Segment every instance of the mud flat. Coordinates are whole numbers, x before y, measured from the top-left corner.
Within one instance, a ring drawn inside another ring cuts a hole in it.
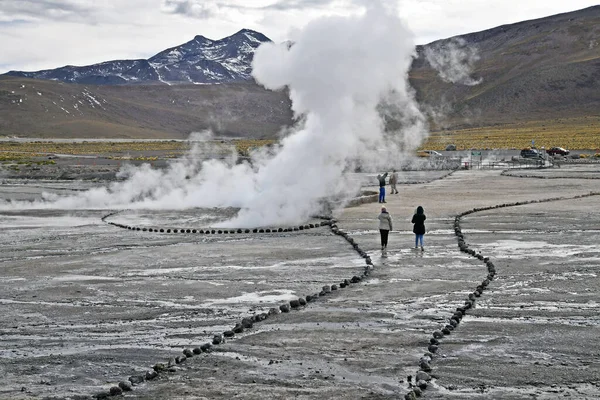
[[[466,243],[494,262],[497,275],[452,332],[439,339],[423,398],[490,398],[505,399],[570,397],[580,399],[600,397],[599,294],[600,253],[597,246],[600,224],[597,208],[600,196],[572,198],[600,190],[600,179],[577,178],[597,174],[597,167],[577,166],[578,173],[568,174],[569,165],[557,170],[544,170],[544,176],[558,175],[552,180],[500,175],[501,171],[458,171],[448,176],[431,171],[433,182],[401,185],[399,195],[388,195],[387,206],[395,220],[388,259],[380,258],[375,219],[379,203],[349,208],[337,215],[339,228],[348,233],[371,257],[375,266],[366,280],[341,288],[338,284],[363,272],[366,263],[344,239],[325,227],[281,233],[204,235],[139,232],[108,226],[100,218],[113,210],[77,211],[37,210],[0,212],[0,302],[0,374],[3,378],[0,399],[90,399],[132,376],[142,376],[157,363],[164,363],[213,340],[214,335],[229,330],[244,317],[260,314],[335,284],[337,288],[301,307],[273,315],[207,351],[195,355],[124,393],[125,397],[144,399],[296,398],[373,399],[400,399],[410,392],[407,376],[413,384],[433,332],[442,328],[488,273],[482,261],[459,251],[453,228],[454,216],[471,209],[521,201],[522,205],[473,212],[460,220]],[[151,215],[115,214],[110,221],[168,226],[203,223],[186,213],[163,212]],[[424,253],[413,249],[410,216],[417,205],[424,206],[428,219]],[[21,186],[12,181],[0,186],[2,198],[36,198],[45,187]],[[85,189],[89,183],[72,182],[63,187],[53,181],[52,191]],[[559,197],[563,200],[525,204],[530,201]]]

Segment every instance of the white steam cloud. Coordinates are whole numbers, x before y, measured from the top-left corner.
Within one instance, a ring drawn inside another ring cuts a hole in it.
[[[425,57],[429,63],[438,73],[441,78],[446,82],[457,83],[470,86],[476,85],[482,82],[482,79],[473,79],[470,75],[473,69],[474,64],[480,59],[476,48],[468,45],[464,39],[460,37],[456,37],[446,41],[442,41],[425,48]]]
[[[178,209],[198,207],[240,207],[236,218],[221,224],[228,227],[247,227],[299,223],[321,210],[323,199],[347,199],[356,194],[358,187],[344,174],[358,165],[381,168],[388,167],[406,152],[418,147],[427,134],[425,119],[419,109],[407,80],[415,49],[412,35],[395,12],[374,1],[361,16],[331,17],[315,20],[298,33],[292,46],[267,43],[258,48],[254,58],[253,74],[257,82],[272,90],[289,89],[293,111],[300,122],[273,150],[253,153],[251,163],[238,163],[234,152],[228,160],[197,161],[198,145],[190,154],[163,170],[154,169],[148,165],[127,168],[120,173],[125,180],[69,197],[49,197],[40,202],[30,203],[26,207],[73,209],[94,208],[111,209],[134,208],[157,209]],[[24,207],[23,203],[10,203],[1,207]]]

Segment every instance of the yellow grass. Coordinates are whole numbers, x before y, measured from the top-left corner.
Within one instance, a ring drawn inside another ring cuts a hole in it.
[[[165,141],[147,142],[97,142],[63,143],[37,141],[35,142],[0,142],[0,157],[9,158],[20,158],[40,156],[48,154],[91,155],[112,155],[108,158],[120,159],[129,158],[128,153],[133,152],[164,152],[163,157],[170,158],[177,157],[189,149],[190,145],[188,142]],[[239,154],[247,154],[250,149],[256,148],[275,143],[273,140],[238,139],[240,140],[222,141],[216,141],[212,144],[227,146],[234,144]],[[120,156],[117,154],[124,154],[127,156]]]
[[[600,149],[600,117],[590,117],[574,119],[559,119],[551,121],[531,121],[523,123],[509,124],[490,127],[475,128],[449,131],[432,132],[426,143],[421,147],[434,150],[443,150],[449,144],[456,144],[457,150],[472,149],[520,149],[530,146],[533,139],[537,148],[543,147],[548,148],[558,146],[573,150],[595,150]]]

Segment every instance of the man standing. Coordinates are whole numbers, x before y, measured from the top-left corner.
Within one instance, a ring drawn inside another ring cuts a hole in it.
[[[379,203],[386,203],[385,198],[385,189],[386,181],[385,181],[388,174],[387,172],[381,175],[377,175],[377,178],[379,182]]]
[[[398,189],[397,191],[396,185],[398,181],[398,177],[396,172],[397,171],[393,170],[389,180],[389,182],[391,186],[391,194],[398,194]]]

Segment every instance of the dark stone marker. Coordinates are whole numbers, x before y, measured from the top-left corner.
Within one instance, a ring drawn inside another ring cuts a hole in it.
[[[127,379],[131,382],[132,385],[137,385],[143,382],[144,381],[144,377],[140,375],[133,375],[135,376],[131,376]]]
[[[213,340],[213,344],[216,345],[221,344],[223,341],[223,336],[220,334],[216,334],[218,335],[214,335]]]
[[[280,306],[280,310],[285,313],[286,313],[290,311],[290,305],[288,304],[284,304]]]

